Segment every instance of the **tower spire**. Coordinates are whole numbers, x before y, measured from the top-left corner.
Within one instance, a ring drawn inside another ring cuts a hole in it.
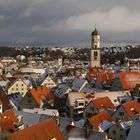
[[[96,26],[95,24],[95,29],[94,30],[91,34],[91,67],[100,67],[100,36],[98,30],[97,31]]]

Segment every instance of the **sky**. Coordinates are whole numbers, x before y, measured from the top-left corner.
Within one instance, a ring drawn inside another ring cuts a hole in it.
[[[139,9],[140,1],[138,0],[0,0],[0,44],[46,44],[50,45],[81,44],[86,44],[90,43],[90,35],[96,26],[100,33],[102,42],[112,43],[121,42],[125,42],[132,43],[139,42],[140,36],[140,7]]]

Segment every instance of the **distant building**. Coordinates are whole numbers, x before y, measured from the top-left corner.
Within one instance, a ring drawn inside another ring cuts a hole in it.
[[[101,61],[100,56],[100,37],[99,33],[96,29],[95,27],[95,30],[92,32],[91,37],[91,66],[90,64],[91,68],[96,67],[100,67],[101,63],[100,65],[100,59]]]

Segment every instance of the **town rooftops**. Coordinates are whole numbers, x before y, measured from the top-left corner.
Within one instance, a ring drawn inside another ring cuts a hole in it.
[[[108,97],[100,97],[102,98],[97,98],[92,100],[92,102],[98,110],[99,109],[100,109],[104,107],[109,108],[115,109],[115,106],[114,105]]]
[[[135,112],[137,112],[140,117],[140,104],[136,101],[134,100],[123,104],[122,105],[127,114],[132,118],[135,116]]]
[[[12,134],[8,137],[8,140],[20,140],[18,139],[23,140],[65,140],[64,136],[62,134],[56,124],[54,120],[53,119],[49,119],[44,121],[43,121],[37,124],[32,126],[16,132]]]
[[[97,131],[99,131],[99,125],[101,125],[101,123],[102,123],[106,120],[112,122],[113,120],[112,116],[105,110],[101,112],[96,115],[95,115],[88,119],[90,123],[94,130],[95,129]]]

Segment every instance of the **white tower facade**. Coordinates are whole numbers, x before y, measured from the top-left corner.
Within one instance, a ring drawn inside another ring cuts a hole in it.
[[[100,49],[100,37],[99,33],[96,29],[95,27],[95,30],[92,32],[91,37],[91,65],[90,63],[91,68],[96,67],[100,67],[101,65]]]

